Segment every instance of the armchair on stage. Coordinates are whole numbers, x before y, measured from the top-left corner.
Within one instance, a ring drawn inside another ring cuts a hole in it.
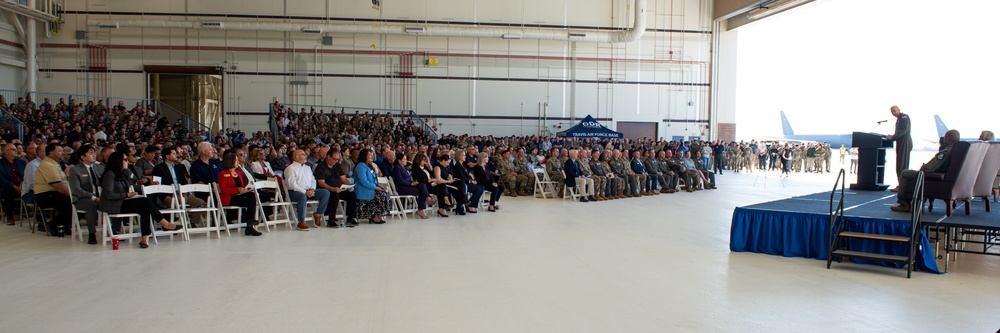
[[[961,141],[956,143],[952,147],[948,171],[944,173],[927,173],[925,177],[925,197],[928,202],[928,211],[932,211],[934,199],[939,199],[945,202],[946,216],[952,216],[952,211],[958,201],[964,201],[966,215],[971,214],[971,200],[974,196],[973,190],[982,168],[995,168],[991,172],[995,175],[996,162],[991,158],[989,167],[983,164],[990,146],[990,142],[969,142]],[[985,199],[988,208],[989,201]]]

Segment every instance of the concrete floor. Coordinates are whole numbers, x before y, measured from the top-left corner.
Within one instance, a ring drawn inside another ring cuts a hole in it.
[[[830,189],[834,175],[796,175],[789,179],[769,175],[726,174],[719,177],[721,189],[583,204],[550,199],[503,198],[501,212],[424,220],[412,219],[349,229],[327,229],[302,232],[283,229],[256,238],[235,235],[212,240],[197,234],[189,242],[165,239],[145,250],[124,241],[120,250],[31,234],[26,228],[1,226],[0,230],[1,332],[100,332],[119,330],[222,332],[708,332],[893,331],[992,332],[1000,328],[1000,258],[961,254],[948,275],[918,273],[906,280],[904,270],[842,263],[827,271],[824,261],[728,251],[728,239],[733,207]]]

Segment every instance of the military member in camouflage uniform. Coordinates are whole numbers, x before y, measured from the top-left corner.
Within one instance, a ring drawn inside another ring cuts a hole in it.
[[[679,180],[683,180],[686,192],[693,192],[694,187],[692,181],[693,181],[690,174],[683,164],[679,157],[673,154],[674,153],[668,149],[665,153],[665,160],[667,163],[670,170],[674,172],[677,176]]]
[[[671,170],[666,160],[666,152],[661,150],[657,154],[655,158],[651,157],[649,162],[650,166],[657,173],[660,186],[660,193],[674,193],[678,191],[677,186],[678,178],[676,173]]]
[[[596,149],[593,152],[593,158],[591,162],[591,169],[597,175],[605,177],[607,184],[605,191],[605,197],[612,199],[618,199],[624,197],[621,195],[624,190],[624,183],[621,178],[615,176],[607,162],[608,159],[606,154],[610,153],[610,150],[605,150],[605,154],[599,153]]]
[[[802,171],[803,164],[805,156],[802,144],[796,144],[793,149],[793,163],[794,170],[797,174]]]
[[[524,192],[520,195],[533,195],[534,191],[535,181],[534,177],[533,172],[529,167],[529,163],[525,155],[523,149],[518,149],[513,162],[519,175],[523,174],[527,179],[527,186],[524,188]]]
[[[551,149],[549,156],[546,160],[546,172],[550,180],[555,182],[554,188],[558,197],[563,197],[565,175],[563,172],[563,165],[564,161],[560,158],[557,149]]]
[[[510,150],[505,150],[500,158],[497,158],[495,162],[500,173],[501,181],[506,184],[507,188],[512,189],[508,192],[512,197],[516,197],[520,193],[525,193],[525,187],[529,187],[528,176],[529,175],[519,174],[514,164],[510,159]]]
[[[628,160],[624,158],[623,154],[620,150],[616,149],[614,151],[613,158],[609,160],[609,164],[613,172],[626,180],[624,196],[629,197],[635,197],[639,196],[639,191],[638,177],[633,173],[631,171]]]
[[[590,166],[591,162],[590,158],[591,154],[591,151],[585,149],[580,151],[581,154],[581,158],[578,164],[581,172],[583,176],[592,179],[594,182],[594,196],[600,201],[608,199],[604,196],[606,189],[606,177],[595,174]]]

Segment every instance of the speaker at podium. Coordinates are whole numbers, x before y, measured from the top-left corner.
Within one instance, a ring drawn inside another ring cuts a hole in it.
[[[854,190],[877,191],[885,191],[889,186],[884,184],[886,157],[886,150],[893,147],[893,141],[887,140],[885,135],[876,133],[860,132],[853,132],[852,137],[852,147],[858,148],[857,183],[851,184],[850,189]]]

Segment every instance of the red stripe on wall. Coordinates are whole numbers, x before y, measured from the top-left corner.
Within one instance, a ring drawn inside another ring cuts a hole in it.
[[[318,52],[324,54],[365,55],[379,55],[398,56],[410,53],[402,51],[337,50],[320,50],[300,48],[275,48],[251,47],[203,46],[146,45],[117,44],[103,46],[113,50],[151,50],[174,51],[216,51],[227,52],[231,51],[244,52],[300,53],[311,53]],[[572,57],[553,56],[509,55],[428,52],[426,56],[447,57],[482,58],[542,60],[569,61]],[[577,57],[577,61],[604,62],[620,62],[654,64],[708,64],[708,61],[694,61],[670,60],[610,58],[584,57]],[[80,48],[78,44],[52,43],[41,43],[40,48]]]

